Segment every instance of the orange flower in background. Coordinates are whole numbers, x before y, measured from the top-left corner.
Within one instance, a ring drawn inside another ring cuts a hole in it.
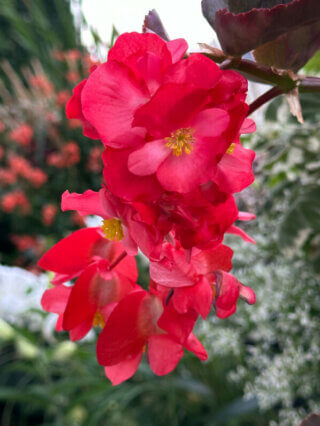
[[[50,167],[51,166],[59,168],[63,168],[63,158],[61,154],[59,153],[52,153],[48,155],[47,159],[47,163]]]
[[[5,127],[4,123],[1,121],[0,122],[0,133],[4,131]]]
[[[11,213],[17,208],[19,208],[21,214],[23,215],[28,214],[31,210],[31,206],[26,196],[22,190],[16,190],[6,194],[2,197],[1,204],[2,209],[7,213]]]
[[[17,143],[22,146],[27,146],[30,144],[34,134],[33,129],[27,124],[21,124],[21,125],[14,129],[9,133],[9,138]]]
[[[44,74],[40,75],[36,75],[31,77],[29,81],[32,87],[39,89],[46,95],[49,95],[53,93],[54,88],[53,85],[47,78]]]
[[[4,169],[0,169],[0,185],[4,186],[9,185],[11,185],[15,183],[17,179],[16,174],[12,171],[8,169],[2,168]]]
[[[79,81],[80,80],[80,76],[78,72],[74,71],[69,71],[66,76],[67,80],[71,83],[75,83]]]
[[[65,59],[71,61],[78,61],[76,60],[80,59],[81,53],[78,49],[71,49],[67,51],[64,54]]]
[[[18,250],[22,252],[33,248],[37,245],[37,241],[36,238],[28,235],[18,235],[14,234],[12,235],[11,236],[11,240]]]
[[[58,211],[57,206],[53,204],[47,204],[43,206],[42,211],[42,221],[45,226],[49,226],[52,225],[53,222],[56,215]]]
[[[87,164],[87,169],[91,171],[91,172],[98,173],[102,170],[103,166],[103,164],[101,160],[101,156],[103,151],[103,147],[95,147],[90,150],[89,158]]]
[[[69,167],[74,165],[78,163],[80,160],[80,151],[79,147],[77,143],[73,141],[69,141],[63,148],[62,153],[64,160],[65,167]]]
[[[56,101],[58,106],[64,106],[70,98],[71,97],[71,93],[68,90],[64,89],[66,90],[62,90],[57,93],[57,97]]]
[[[71,167],[76,164],[80,161],[80,149],[77,143],[73,141],[70,141],[63,147],[60,153],[53,153],[49,154],[47,160],[47,164],[58,168]]]
[[[34,187],[38,188],[42,186],[47,180],[48,178],[47,174],[40,169],[38,168],[33,168],[28,176],[28,179],[32,184]]]

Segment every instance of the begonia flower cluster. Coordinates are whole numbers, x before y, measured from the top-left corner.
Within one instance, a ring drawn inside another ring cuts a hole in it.
[[[62,197],[62,210],[73,210],[82,215],[96,215],[101,217],[101,227],[81,229],[66,237],[48,251],[38,262],[41,267],[54,273],[53,286],[44,293],[42,304],[45,310],[58,314],[57,331],[68,330],[73,341],[83,338],[92,327],[102,327],[97,342],[97,359],[114,385],[132,377],[144,354],[152,371],[158,375],[166,375],[174,369],[186,350],[192,352],[201,360],[207,360],[206,351],[193,332],[199,316],[205,319],[212,314],[224,319],[235,312],[239,298],[250,304],[256,302],[253,290],[239,282],[231,273],[233,250],[222,243],[226,233],[236,234],[249,242],[253,241],[235,222],[255,218],[251,214],[238,211],[233,194],[241,191],[253,182],[252,164],[255,152],[241,146],[240,135],[255,131],[255,123],[246,117],[249,108],[246,103],[247,81],[237,72],[221,69],[211,60],[200,53],[186,54],[188,46],[183,39],[166,42],[154,33],[128,33],[120,36],[109,52],[107,61],[91,70],[90,76],[75,87],[66,109],[68,118],[81,120],[84,134],[91,139],[100,139],[103,145],[104,183],[99,191],[88,190],[82,194],[65,192]],[[138,285],[135,259],[139,249],[150,261],[150,283],[148,289]]]

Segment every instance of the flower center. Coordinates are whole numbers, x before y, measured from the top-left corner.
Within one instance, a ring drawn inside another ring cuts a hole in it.
[[[105,324],[105,322],[102,315],[98,310],[95,314],[93,321],[93,326],[96,327],[101,326],[99,327],[104,328]]]
[[[226,152],[226,153],[231,154],[233,153],[236,145],[235,143],[231,143]]]
[[[107,239],[112,240],[116,239],[116,241],[121,241],[119,240],[123,239],[124,235],[121,222],[119,219],[107,219],[103,221],[102,230],[104,234]]]
[[[170,137],[166,137],[165,140],[167,141],[166,146],[172,149],[175,156],[181,156],[184,150],[185,154],[190,154],[193,149],[193,144],[195,140],[193,136],[194,129],[190,128],[182,128],[175,131],[171,133]]]

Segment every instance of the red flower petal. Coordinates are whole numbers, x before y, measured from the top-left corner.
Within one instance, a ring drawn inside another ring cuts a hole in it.
[[[62,195],[61,207],[62,211],[72,210],[76,210],[79,214],[84,215],[97,215],[103,218],[107,218],[106,212],[102,204],[101,197],[102,197],[101,190],[98,192],[90,190],[85,191],[84,194],[70,193],[67,189]]]
[[[110,61],[101,65],[90,75],[82,93],[82,105],[83,113],[86,118],[98,131],[104,144],[118,148],[125,148],[131,145],[135,145],[140,142],[145,133],[143,129],[131,128],[134,113],[138,107],[148,101],[149,97],[145,86],[138,82],[135,77],[129,69],[120,63],[114,61]]]
[[[149,294],[145,291],[137,291],[125,297],[113,310],[105,326],[99,336],[97,344],[97,357],[98,361],[101,365],[110,366],[117,364],[136,354],[141,351],[147,340],[148,336],[146,328],[150,320],[150,316],[146,311],[146,304],[150,299]]]
[[[188,48],[188,46],[187,42],[183,39],[176,39],[167,42],[167,47],[171,54],[172,58],[172,63],[175,63],[181,60]]]
[[[238,143],[234,145],[233,152],[230,154],[226,152],[219,163],[215,174],[213,178],[214,182],[219,186],[222,191],[231,193],[240,192],[254,181],[254,175],[252,169],[252,163],[255,157],[255,152],[249,149],[245,149]]]
[[[216,270],[220,270],[230,271],[232,267],[232,262],[233,250],[229,247],[222,244],[218,246],[207,250],[204,250],[197,254],[192,257],[192,262],[198,274],[207,274]]]
[[[185,349],[194,353],[199,359],[203,361],[207,360],[208,356],[207,353],[202,344],[193,333],[190,333],[190,334],[184,345]]]
[[[148,351],[149,361],[150,367],[153,372],[158,375],[165,375],[171,372],[175,368],[179,361],[183,356],[184,351],[182,345],[178,343],[170,336],[162,334],[163,335],[159,335],[151,336],[148,341]]]
[[[137,150],[133,152],[129,155],[128,162],[128,167],[130,171],[136,175],[143,176],[152,174],[156,172],[160,164],[171,154],[171,150],[166,146],[166,141],[162,139],[147,143]]]
[[[182,83],[180,84],[189,83],[201,88],[212,89],[218,82],[222,73],[218,66],[213,61],[201,54],[194,53],[184,60],[178,62],[173,66],[168,69],[165,75],[164,83]]]
[[[66,306],[71,290],[71,288],[62,285],[46,290],[44,293],[41,300],[41,306],[45,311],[59,314],[63,314],[65,310]]]
[[[128,357],[128,358],[118,364],[106,367],[105,368],[105,374],[110,380],[114,386],[119,384],[127,380],[134,375],[140,363],[142,356],[142,350],[137,355]]]
[[[126,200],[149,200],[147,201],[156,200],[160,196],[163,191],[155,176],[145,177],[138,176],[132,173],[128,169],[128,158],[132,150],[115,150],[110,148],[105,150],[102,156],[105,168],[104,169],[104,176],[106,184],[112,193]]]
[[[78,274],[92,262],[92,251],[97,242],[103,238],[100,232],[99,228],[87,228],[76,231],[67,237],[61,240],[42,256],[38,263],[41,268],[62,274],[70,275],[69,279]]]

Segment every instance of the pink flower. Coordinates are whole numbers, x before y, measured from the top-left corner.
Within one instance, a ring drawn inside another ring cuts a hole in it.
[[[83,337],[91,329],[92,325],[104,325],[110,309],[110,305],[120,300],[126,295],[136,289],[137,270],[134,258],[125,256],[122,247],[119,243],[107,241],[99,228],[88,228],[75,232],[62,240],[50,249],[39,261],[39,267],[55,272],[55,277],[52,282],[57,285],[55,288],[47,290],[43,296],[42,303],[45,310],[59,314],[57,328],[70,331],[71,340],[77,340]],[[62,283],[78,276],[73,287],[65,287]]]
[[[111,148],[126,150],[127,154],[116,160],[121,154],[107,149],[106,156],[108,164],[113,163],[108,169],[108,186],[123,185],[116,194],[132,200],[135,196],[128,194],[127,185],[140,179],[140,186],[154,186],[158,192],[156,181],[166,190],[184,193],[192,191],[199,185],[212,180],[217,173],[217,165],[238,136],[247,112],[247,106],[244,102],[247,81],[235,72],[221,71],[211,60],[200,54],[194,54],[185,59],[181,59],[187,45],[183,40],[167,43],[154,34],[139,34],[133,33],[120,36],[108,56],[108,62],[101,65],[77,89],[72,101],[80,111],[77,116],[94,127],[105,145]],[[241,157],[238,172],[243,175],[243,169],[251,168],[252,158],[242,159],[247,152],[237,148],[233,157]],[[119,167],[123,170],[128,169],[121,177],[121,183],[114,183],[116,174],[114,169]],[[171,51],[172,43],[176,46],[179,53],[173,57]],[[237,169],[232,172],[237,176]]]
[[[105,326],[99,336],[97,344],[97,357],[100,364],[105,366],[105,373],[114,385],[118,384],[130,378],[135,372],[145,351],[148,356],[148,361],[153,372],[158,375],[165,375],[173,370],[183,355],[183,347],[193,352],[201,359],[205,360],[207,355],[202,345],[192,333],[193,328],[196,318],[195,314],[179,315],[168,305],[167,307],[158,295],[151,295],[144,290],[133,292],[120,301],[111,313]]]
[[[175,247],[170,244],[163,245],[163,258],[159,261],[153,261],[150,265],[150,275],[153,281],[159,285],[174,290],[171,294],[172,302],[175,309],[180,313],[185,313],[194,310],[204,318],[206,318],[213,303],[215,305],[217,317],[224,318],[231,315],[236,311],[236,304],[239,296],[251,304],[255,303],[255,296],[253,290],[243,285],[232,275],[227,272],[231,270],[232,265],[231,261],[233,252],[228,246],[221,245],[209,250],[194,250],[189,260],[184,249],[177,242]]]
[[[141,202],[127,203],[111,194],[107,189],[103,188],[98,192],[89,190],[82,194],[73,193],[71,194],[67,191],[63,194],[61,207],[63,211],[70,210],[75,210],[83,215],[92,214],[100,216],[104,219],[102,229],[108,239],[120,241],[129,255],[136,255],[138,246],[143,253],[152,258],[156,258],[159,256],[164,235],[168,232],[166,218],[160,216],[156,206],[152,205],[148,205]]]

